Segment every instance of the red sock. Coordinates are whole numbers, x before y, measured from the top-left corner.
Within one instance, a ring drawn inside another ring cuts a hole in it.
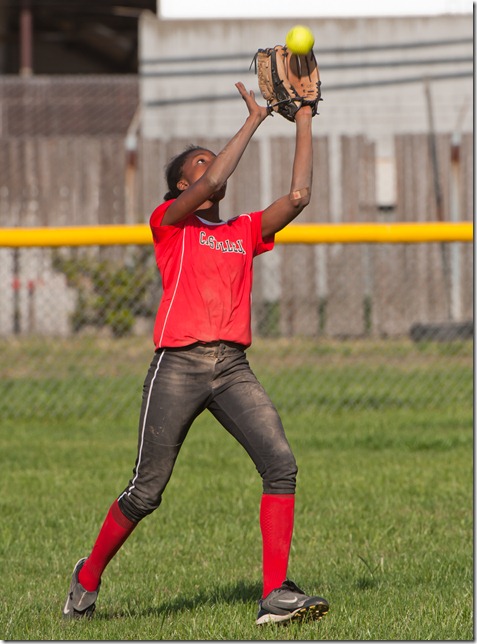
[[[137,524],[131,521],[122,513],[116,500],[110,508],[96,540],[90,555],[81,569],[78,578],[80,583],[87,591],[91,592],[97,589],[103,572],[110,561],[133,531]]]
[[[262,534],[263,550],[263,591],[262,598],[269,594],[272,590],[282,585],[287,576],[288,559],[293,531],[295,495],[286,495],[263,494],[260,509],[260,525]]]

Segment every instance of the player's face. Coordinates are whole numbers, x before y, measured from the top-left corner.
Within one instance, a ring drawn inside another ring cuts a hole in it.
[[[194,183],[201,178],[209,166],[216,157],[216,155],[210,151],[205,149],[203,150],[193,150],[187,157],[182,168],[182,177],[181,181],[185,183],[186,187]],[[218,191],[211,196],[210,201],[214,202],[218,201],[224,197],[226,188],[226,183]]]
[[[182,168],[182,178],[186,180],[189,185],[196,182],[205,172],[209,166],[211,162],[215,159],[215,155],[211,151],[198,149],[191,152],[187,157]]]

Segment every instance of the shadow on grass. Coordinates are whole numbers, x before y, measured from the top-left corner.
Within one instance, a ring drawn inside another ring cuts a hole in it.
[[[205,582],[204,587],[194,594],[186,594],[163,600],[159,605],[142,608],[130,606],[118,611],[108,611],[101,607],[95,614],[95,620],[134,617],[154,617],[172,615],[193,609],[199,606],[212,606],[218,604],[246,604],[256,601],[258,609],[258,600],[261,595],[262,588],[260,583],[251,583],[241,581],[233,584],[217,584],[213,589]]]

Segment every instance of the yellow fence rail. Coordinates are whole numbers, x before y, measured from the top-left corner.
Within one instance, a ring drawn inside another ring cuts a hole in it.
[[[458,242],[473,242],[473,224],[469,222],[424,222],[420,223],[363,223],[341,224],[291,224],[276,235],[276,242],[284,244],[318,244],[401,243]],[[151,230],[147,224],[139,225],[117,225],[45,228],[0,228],[0,247],[36,247],[130,245],[152,244]]]

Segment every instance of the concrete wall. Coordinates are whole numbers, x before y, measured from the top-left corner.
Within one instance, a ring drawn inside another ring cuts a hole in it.
[[[468,131],[472,129],[473,70],[473,19],[471,14],[401,18],[303,19],[166,20],[146,11],[140,21],[140,48],[141,96],[143,104],[143,132],[146,137],[159,138],[206,136],[230,136],[241,123],[246,113],[241,97],[235,98],[235,81],[242,80],[248,88],[259,92],[255,73],[248,69],[256,49],[283,43],[288,29],[297,22],[308,24],[317,38],[314,49],[321,71],[323,100],[315,128],[326,134],[364,134],[383,143],[395,133],[428,131],[428,117],[424,78],[429,77],[437,131],[452,131],[457,127]],[[261,137],[293,133],[293,127],[282,118],[269,119],[257,134]],[[189,104],[180,101],[191,96],[209,96],[210,100]],[[351,88],[350,84],[375,83],[379,81],[395,84]],[[190,57],[218,57],[212,60],[190,62]],[[174,78],[153,74],[190,73]],[[396,49],[366,49],[390,44]],[[421,44],[439,42],[449,43],[431,46]],[[153,105],[159,101],[172,102],[161,106]],[[219,60],[227,55],[236,59]],[[182,57],[186,62],[172,62]],[[215,100],[222,95],[227,100]],[[225,69],[232,73],[218,73]],[[339,68],[346,64],[354,67]]]

